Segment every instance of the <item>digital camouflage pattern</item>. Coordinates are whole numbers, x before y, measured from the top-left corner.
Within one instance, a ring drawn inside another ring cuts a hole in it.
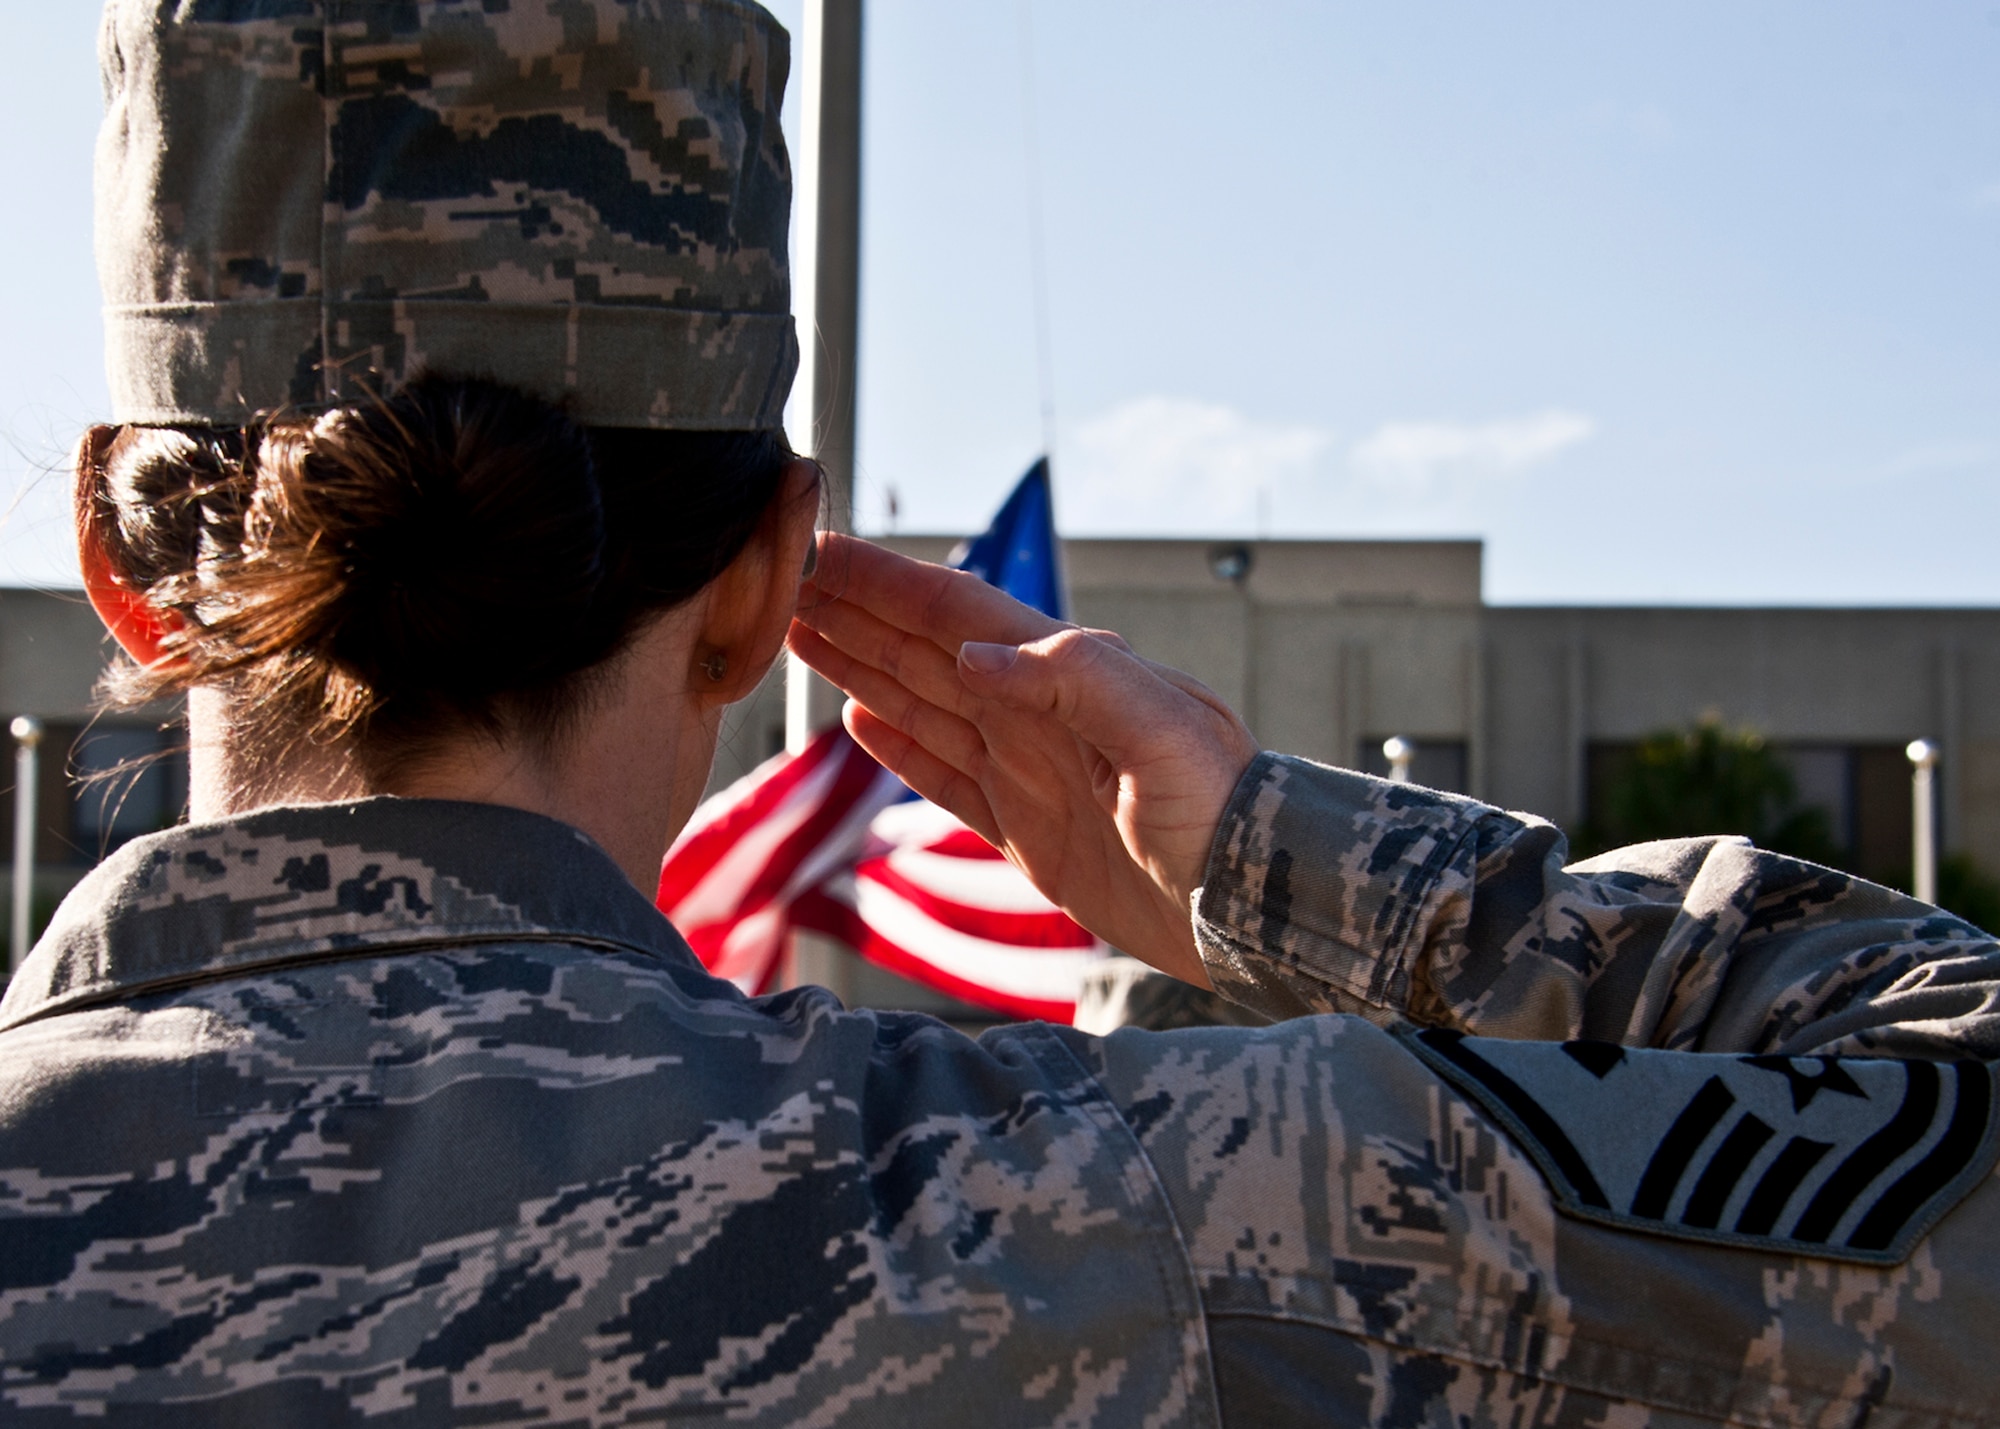
[[[1072,1023],[1082,1031],[1103,1034],[1128,1025],[1160,1031],[1202,1026],[1264,1026],[1274,1020],[1215,992],[1158,972],[1138,959],[1115,953],[1094,961],[1081,980]]]
[[[0,1006],[0,1418],[10,1424],[651,1423],[682,1417],[867,1424],[906,1400],[985,1423],[990,1409],[1049,1421],[1170,1422],[1211,1400],[1194,1291],[1166,1212],[1130,1131],[1059,1032],[1033,1026],[980,1047],[927,1020],[846,1014],[820,990],[753,1003],[706,975],[670,927],[597,849],[566,826],[505,808],[381,799],[176,831],[126,847],[81,885]]]
[[[128,845],[78,887],[0,1005],[0,1413],[19,1425],[653,1423],[1640,1425],[1989,1423],[1999,1377],[1983,1342],[2000,1306],[2000,1206],[1989,1171],[1892,1265],[1638,1231],[1563,1213],[1527,1144],[1404,1038],[1355,1016],[1105,1037],[1027,1024],[970,1041],[920,1016],[846,1011],[819,989],[750,1000],[711,978],[602,853],[565,825],[491,806],[377,799],[179,829]],[[1227,947],[1234,991],[1313,1005],[1357,912],[1410,969],[1505,964],[1535,906],[1598,888],[1603,907],[1666,904],[1666,876],[1551,871],[1542,826],[1444,797],[1268,759],[1254,767],[1223,825],[1201,905],[1205,948]],[[1667,1084],[1726,1071],[1771,1118],[1784,1106],[1743,1078],[1826,1082],[1802,1134],[1842,1128],[1839,1106],[1881,1107],[1831,1086],[1833,1067],[1870,1089],[1907,1064],[1808,1061],[1743,1071],[1738,1058],[1659,1051]],[[1972,930],[1883,942],[1912,904],[1849,903],[1888,911],[1819,940],[1822,979],[1856,987],[1876,962],[1980,956]],[[1868,1033],[1942,1058],[1961,1054],[1963,1019]],[[1677,922],[1642,923],[1620,938],[1608,912],[1593,927],[1630,957]],[[1297,869],[1378,868],[1382,898]],[[1215,921],[1247,894],[1264,910],[1236,925]],[[1294,860],[1282,908],[1271,851]],[[1558,1045],[1521,1044],[1524,1056],[1578,1057]]]
[[[120,422],[239,424],[254,412],[321,407],[380,391],[423,367],[496,378],[551,399],[569,397],[576,416],[593,425],[717,429],[775,428],[798,361],[786,259],[791,176],[778,116],[789,63],[789,36],[758,6],[733,0],[108,0],[100,40],[107,110],[97,153],[97,240],[113,407]]]
[[[1233,1000],[1276,1018],[1339,1010],[1386,1023],[1404,1019],[1479,1035],[1551,1041],[1582,1039],[1682,1050],[2000,1058],[2000,946],[1985,932],[1916,899],[1826,868],[1757,849],[1739,836],[1684,839],[1639,845],[1566,867],[1567,844],[1559,828],[1531,816],[1503,814],[1475,801],[1265,753],[1246,771],[1221,822],[1195,910],[1195,935],[1213,984]]]

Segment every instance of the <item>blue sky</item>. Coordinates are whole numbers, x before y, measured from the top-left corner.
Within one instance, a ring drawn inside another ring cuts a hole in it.
[[[2000,592],[2000,3],[1678,3],[1651,5],[1122,0],[1032,0],[1032,77],[1048,260],[1059,518],[1069,534],[1471,535],[1486,538],[1488,597],[1528,602],[1991,604]],[[1020,4],[874,0],[869,17],[858,521],[880,530],[894,489],[904,531],[977,528],[1042,445],[1031,295]],[[88,161],[97,107],[90,4],[13,4],[14,77],[0,100],[0,182],[13,204],[0,238],[0,477],[18,503],[0,534],[0,581],[66,580],[59,456],[104,401],[88,221]]]

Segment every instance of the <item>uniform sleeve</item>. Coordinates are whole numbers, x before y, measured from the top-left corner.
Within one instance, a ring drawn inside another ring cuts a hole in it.
[[[1448,795],[1267,753],[1251,764],[1224,814],[1193,911],[1197,943],[1217,992],[1275,1019],[1319,1012],[1353,1012],[1382,1024],[1405,1020],[1485,1036],[1556,1041],[1580,1039],[1709,1052],[1820,1052],[1936,1058],[2000,1056],[2000,944],[1963,921],[1887,888],[1724,837],[1657,842],[1568,865],[1565,836],[1550,823]]]

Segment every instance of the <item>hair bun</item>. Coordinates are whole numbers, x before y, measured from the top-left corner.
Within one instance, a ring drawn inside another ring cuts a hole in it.
[[[90,475],[77,485],[78,517],[114,558],[125,582],[148,592],[181,593],[188,567],[207,555],[239,549],[245,489],[241,464],[241,433],[222,429],[185,430],[98,426],[87,435],[78,455]]]
[[[563,409],[482,377],[423,376],[388,396],[309,418],[280,418],[243,428],[95,428],[78,447],[78,512],[124,582],[141,587],[168,625],[167,661],[115,666],[106,688],[112,700],[131,705],[205,685],[228,689],[231,725],[251,787],[285,790],[287,760],[300,741],[346,742],[376,776],[467,731],[555,740],[585,707],[597,669],[655,616],[693,597],[733,562],[773,513],[792,456],[781,432],[581,428]]]
[[[316,647],[383,702],[418,689],[468,711],[483,707],[496,692],[555,681],[602,658],[616,631],[594,635],[592,618],[605,568],[605,512],[588,438],[559,408],[496,385],[420,377],[383,401],[330,414],[312,427],[273,431],[260,454],[256,494],[245,524],[245,556],[284,579],[283,603],[295,612],[316,611],[310,632],[294,629],[291,648]]]

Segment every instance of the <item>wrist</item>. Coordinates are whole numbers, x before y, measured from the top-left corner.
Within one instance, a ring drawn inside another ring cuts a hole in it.
[[[1191,897],[1177,901],[1169,893],[1156,900],[1151,935],[1141,947],[1122,949],[1168,975],[1197,987],[1208,988],[1212,986],[1196,941]]]
[[[1163,870],[1159,880],[1167,897],[1173,900],[1183,915],[1189,915],[1195,895],[1205,883],[1233,808],[1255,784],[1249,777],[1262,752],[1245,730],[1240,746],[1208,769],[1203,794],[1193,801],[1200,814],[1187,822],[1180,853],[1170,871]]]

